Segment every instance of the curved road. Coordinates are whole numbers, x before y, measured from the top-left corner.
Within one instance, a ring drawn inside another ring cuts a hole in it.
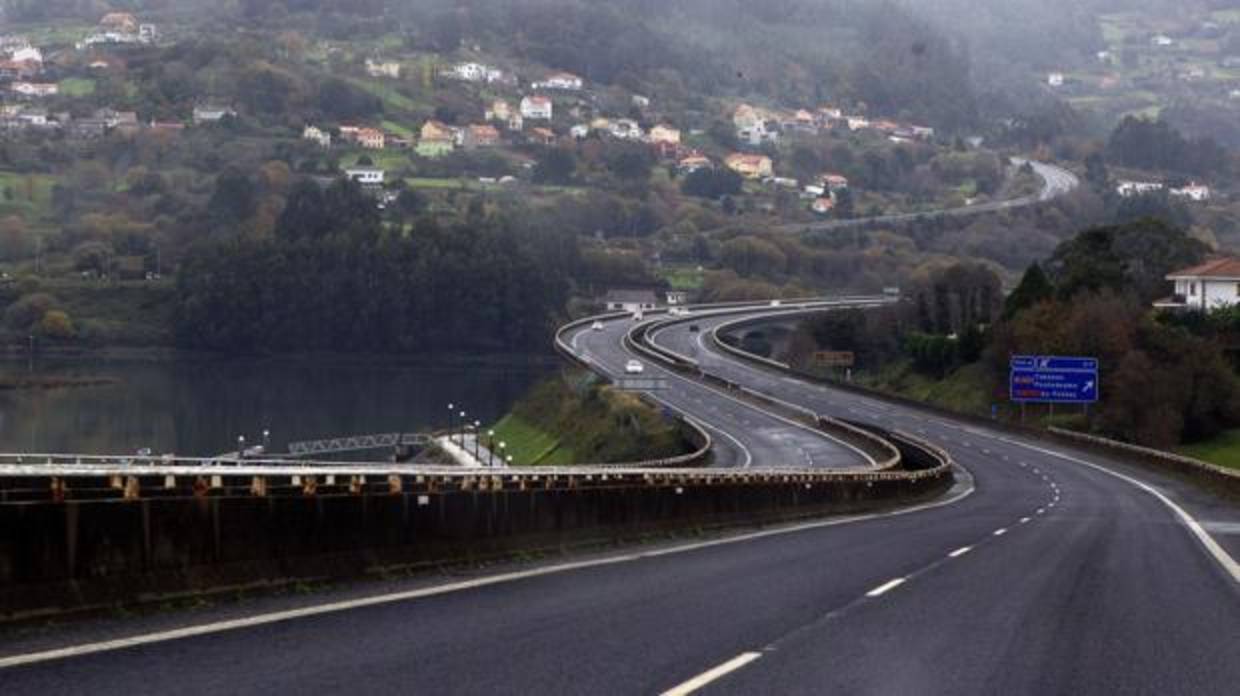
[[[898,512],[829,520],[741,535],[608,552],[554,565],[520,565],[458,578],[395,582],[389,587],[340,590],[325,597],[270,598],[247,605],[83,626],[7,638],[0,655],[25,655],[68,645],[69,651],[37,658],[0,659],[0,682],[6,694],[91,690],[96,693],[416,692],[421,693],[688,693],[698,687],[709,693],[1010,694],[1231,694],[1239,683],[1240,568],[1229,567],[1240,526],[1236,509],[1179,485],[1106,460],[836,391],[737,363],[703,341],[700,356],[738,382],[825,412],[899,427],[943,445],[971,475],[940,501]],[[613,374],[627,358],[613,322],[605,331],[576,334],[576,350]],[[721,416],[716,427],[757,448],[755,429]],[[693,415],[725,405],[720,396],[686,390]],[[699,346],[685,326],[660,332],[656,340],[670,346]],[[786,460],[773,443],[753,456],[752,467]],[[100,641],[136,636],[141,646]],[[722,319],[699,317],[703,333]],[[188,634],[168,633],[187,624],[199,626]]]
[[[1025,207],[1054,199],[1070,192],[1079,186],[1079,178],[1070,171],[1057,166],[1035,161],[1013,158],[1013,166],[1022,166],[1026,161],[1043,181],[1043,187],[1039,194],[949,209],[886,215],[872,217],[804,223],[790,223],[780,227],[783,231],[796,232],[811,230],[823,231],[862,226],[873,224],[898,223],[942,217],[962,217]]]

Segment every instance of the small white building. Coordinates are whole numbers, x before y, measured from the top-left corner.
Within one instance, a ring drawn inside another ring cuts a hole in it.
[[[367,74],[372,77],[383,77],[395,79],[399,78],[401,74],[401,64],[396,61],[384,61],[367,58],[365,62],[365,66]]]
[[[1050,72],[1047,77],[1047,84],[1052,87],[1062,87],[1065,83],[1065,75],[1061,72]]]
[[[364,166],[356,166],[345,169],[346,177],[364,186],[382,186],[385,182],[385,171],[379,168]]]
[[[312,125],[307,125],[303,131],[302,138],[314,142],[320,146],[326,148],[331,146],[332,136],[327,132]]]
[[[1220,258],[1189,268],[1169,273],[1166,278],[1174,283],[1174,296],[1155,302],[1155,307],[1167,309],[1184,309],[1205,311],[1232,306],[1240,302],[1240,259],[1232,258]]]
[[[553,117],[553,104],[551,99],[545,96],[532,95],[523,98],[520,104],[520,112],[523,119],[540,120],[551,120]]]
[[[1161,34],[1151,37],[1150,41],[1152,45],[1160,47],[1170,47],[1175,43],[1172,38],[1164,34]]]
[[[543,89],[573,91],[580,91],[583,87],[583,81],[580,77],[570,73],[564,72],[559,72],[548,76],[541,81],[533,83],[532,87],[535,89]]]
[[[570,129],[570,136],[579,140],[584,139],[589,136],[590,128],[588,124],[575,124]]]
[[[1154,192],[1162,190],[1164,187],[1162,183],[1156,182],[1148,182],[1123,180],[1119,181],[1116,187],[1116,193],[1122,197],[1127,198]]]
[[[1196,182],[1192,182],[1187,185],[1178,188],[1174,188],[1169,191],[1170,195],[1174,197],[1190,200],[1196,202],[1204,202],[1210,200],[1211,192],[1208,186]]]
[[[192,120],[195,125],[220,122],[224,117],[232,116],[236,116],[236,112],[232,108],[211,106],[198,106],[193,109]]]
[[[607,311],[623,311],[633,313],[640,311],[647,311],[655,309],[658,303],[657,296],[653,290],[647,290],[618,289],[608,291],[603,301]]]

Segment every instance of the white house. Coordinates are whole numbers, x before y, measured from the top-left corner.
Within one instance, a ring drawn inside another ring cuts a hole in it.
[[[655,292],[648,290],[636,290],[621,289],[608,291],[603,301],[607,311],[623,311],[633,313],[640,311],[646,311],[656,309],[658,301]]]
[[[551,120],[553,116],[553,104],[551,99],[543,96],[534,95],[523,98],[520,104],[520,112],[523,118],[537,120]]]
[[[618,119],[609,123],[609,132],[613,137],[623,140],[639,140],[644,137],[644,133],[638,123],[630,119]]]
[[[395,79],[399,79],[401,72],[401,64],[396,61],[379,61],[367,58],[365,62],[365,66],[367,74],[372,77],[385,77]]]
[[[1174,296],[1155,302],[1155,307],[1170,309],[1210,310],[1234,305],[1240,302],[1240,259],[1232,258],[1220,258],[1189,268],[1170,273],[1165,277],[1174,283]]]
[[[1047,77],[1047,82],[1050,87],[1062,87],[1065,82],[1065,75],[1061,72],[1050,72]]]
[[[38,97],[53,96],[59,93],[59,84],[52,83],[11,82],[10,89],[14,92],[26,96]]]
[[[236,116],[236,112],[230,108],[225,107],[205,106],[194,107],[192,116],[194,124],[198,125],[218,122],[227,116]]]
[[[474,62],[469,62],[456,65],[449,72],[450,75],[458,79],[471,82],[478,82],[484,80],[489,69],[489,66]]]
[[[312,125],[307,125],[303,131],[302,138],[314,142],[322,147],[326,148],[331,146],[332,136],[328,133]]]
[[[1152,36],[1150,40],[1152,45],[1162,47],[1168,47],[1174,45],[1174,40],[1170,37],[1163,34]]]
[[[580,91],[583,87],[583,81],[580,77],[570,73],[564,72],[560,72],[548,76],[543,80],[532,84],[533,89],[544,89],[574,91]]]
[[[1122,197],[1126,198],[1162,190],[1164,184],[1156,182],[1126,181],[1119,181],[1116,187],[1116,192]]]
[[[1169,191],[1170,195],[1174,197],[1187,199],[1196,202],[1204,202],[1209,200],[1211,196],[1211,192],[1209,187],[1195,182],[1192,182],[1187,185],[1178,188],[1174,188]]]
[[[570,136],[579,140],[588,137],[590,130],[589,124],[575,124],[570,129]]]
[[[364,186],[382,186],[385,181],[385,171],[376,167],[356,166],[345,169],[346,177],[357,182]]]
[[[40,49],[32,46],[26,46],[13,51],[9,58],[12,62],[25,62],[27,61],[40,64],[44,63],[43,55]]]

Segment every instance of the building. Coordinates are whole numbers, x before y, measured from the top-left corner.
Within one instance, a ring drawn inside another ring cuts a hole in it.
[[[423,124],[415,151],[421,156],[433,159],[451,153],[456,147],[456,129],[433,119]]]
[[[507,130],[514,132],[521,132],[524,127],[524,119],[521,113],[517,112],[513,112],[509,117],[507,123]]]
[[[385,182],[385,171],[379,168],[364,166],[356,166],[345,169],[346,177],[364,186],[382,186]]]
[[[614,289],[607,292],[603,300],[606,311],[622,311],[632,313],[657,309],[658,303],[656,292],[650,290],[622,289]]]
[[[26,62],[35,63],[41,65],[44,61],[43,54],[39,48],[31,46],[24,46],[13,51],[9,56],[9,60],[16,62]]]
[[[471,82],[479,82],[484,80],[489,68],[485,65],[474,62],[468,62],[455,65],[449,72],[449,75],[458,79]]]
[[[313,142],[324,148],[331,147],[332,137],[329,133],[318,128],[312,125],[307,125],[303,131],[302,138]]]
[[[750,179],[757,179],[773,176],[772,160],[764,155],[735,153],[728,156],[725,160],[725,165],[745,178]]]
[[[680,174],[687,175],[702,169],[713,169],[715,164],[706,156],[699,154],[693,154],[680,159],[677,164],[677,168]]]
[[[1116,189],[1116,193],[1122,197],[1127,198],[1150,193],[1162,190],[1164,187],[1162,183],[1154,182],[1146,182],[1123,180],[1117,183]]]
[[[30,97],[44,97],[57,95],[59,92],[59,85],[54,83],[13,82],[10,85],[10,90],[17,94]]]
[[[640,95],[634,94],[631,98],[631,103],[639,109],[644,109],[650,106],[650,98]]]
[[[681,131],[672,127],[661,124],[653,126],[649,133],[649,140],[653,143],[660,143],[679,144],[681,141]]]
[[[811,209],[815,214],[824,215],[830,214],[835,209],[835,203],[833,199],[828,197],[822,197],[816,199],[811,205]]]
[[[373,128],[360,128],[357,132],[356,139],[357,143],[364,149],[380,150],[386,148],[386,135],[382,130]]]
[[[1155,307],[1167,309],[1185,309],[1205,311],[1236,305],[1240,300],[1240,259],[1232,258],[1218,258],[1193,267],[1176,271],[1167,275],[1166,279],[1174,283],[1174,293],[1172,297],[1155,302]]]
[[[608,126],[608,131],[611,136],[617,139],[624,140],[640,140],[644,138],[645,134],[639,124],[635,120],[622,118],[610,122]]]
[[[827,190],[832,192],[848,188],[849,186],[849,180],[843,175],[835,173],[826,173],[819,176],[819,181]]]
[[[484,120],[491,121],[498,121],[507,122],[513,113],[511,107],[507,101],[502,99],[496,99],[486,110],[484,116]]]
[[[580,77],[570,73],[564,72],[559,72],[548,76],[541,81],[533,83],[531,86],[535,89],[542,89],[572,91],[580,91],[583,87],[583,81]]]
[[[100,28],[124,33],[135,33],[138,29],[138,23],[135,17],[131,13],[121,12],[111,12],[104,15],[101,19],[99,23]]]
[[[193,109],[192,121],[196,125],[201,125],[220,122],[224,117],[234,117],[238,114],[230,108],[225,107],[207,106],[200,106]]]
[[[544,127],[536,127],[529,130],[527,138],[532,142],[541,145],[548,146],[554,144],[556,137],[553,131]]]
[[[1209,200],[1211,196],[1211,192],[1209,187],[1195,182],[1192,182],[1187,185],[1177,188],[1172,188],[1169,192],[1171,196],[1190,200],[1196,202],[1204,202]]]
[[[1152,45],[1160,47],[1169,47],[1174,45],[1174,40],[1166,35],[1161,34],[1151,37],[1150,42]]]
[[[494,126],[487,124],[482,125],[471,125],[464,129],[462,145],[467,149],[471,149],[481,147],[492,147],[498,145],[500,141],[500,133]]]
[[[396,61],[380,61],[368,58],[365,60],[365,68],[368,75],[372,77],[385,77],[395,79],[399,79],[401,72],[401,64]]]
[[[569,132],[571,137],[578,140],[585,139],[590,134],[590,126],[587,124],[576,124],[571,127]]]
[[[524,119],[537,120],[551,120],[553,117],[553,104],[551,99],[544,96],[539,96],[536,95],[523,98],[520,104],[520,111],[521,115]]]
[[[1062,87],[1065,83],[1065,75],[1060,72],[1050,72],[1047,77],[1047,84],[1052,87]]]

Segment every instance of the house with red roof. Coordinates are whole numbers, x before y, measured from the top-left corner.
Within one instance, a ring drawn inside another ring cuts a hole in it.
[[[1156,301],[1153,306],[1164,309],[1180,309],[1206,311],[1233,306],[1240,303],[1240,258],[1216,258],[1195,266],[1175,271],[1167,275],[1166,279],[1174,283],[1174,293],[1171,297]]]

